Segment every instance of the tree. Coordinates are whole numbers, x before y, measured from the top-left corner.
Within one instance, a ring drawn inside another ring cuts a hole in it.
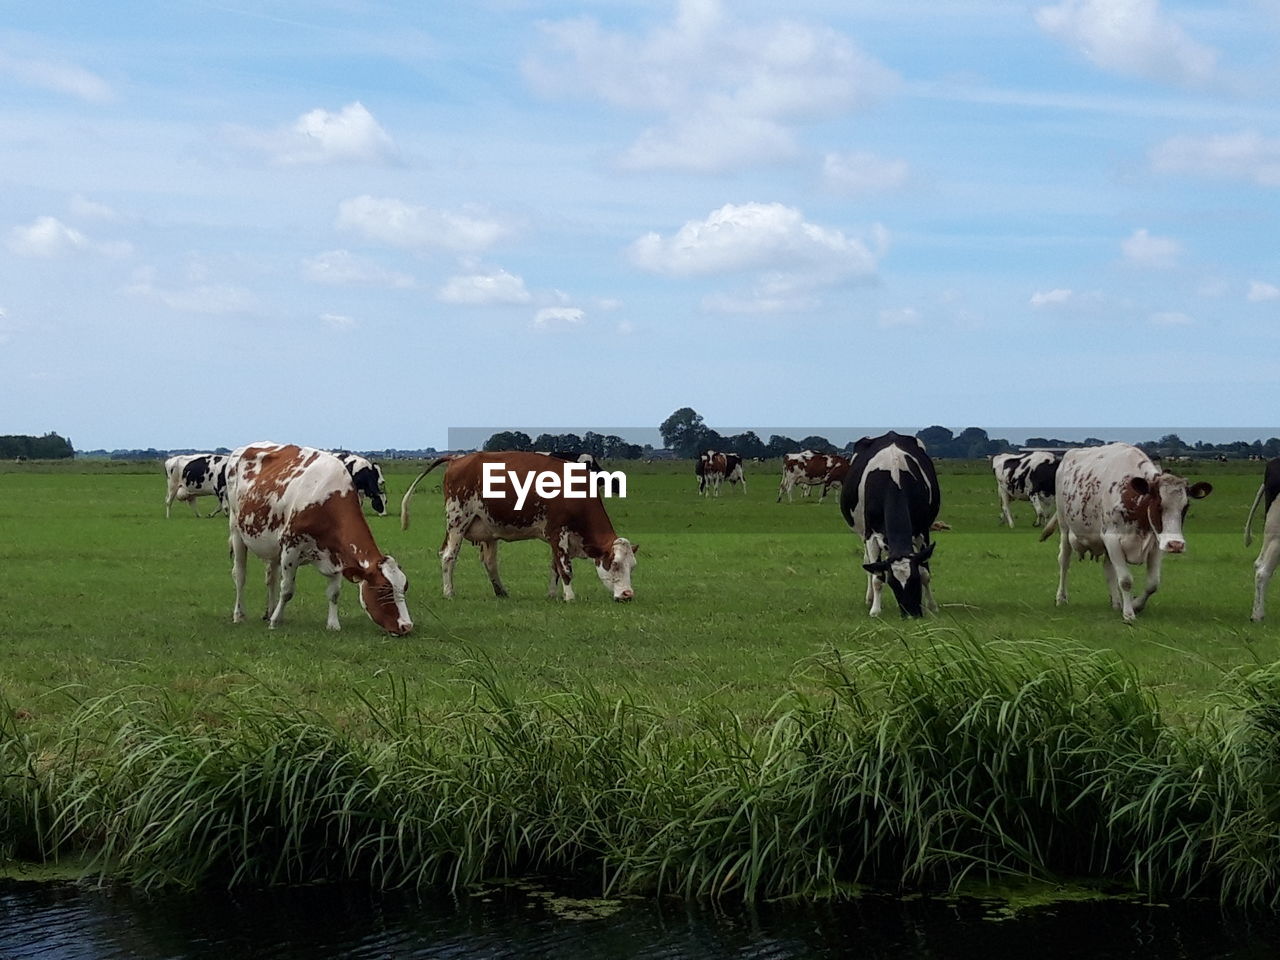
[[[484,451],[529,451],[533,449],[530,437],[521,431],[501,431],[490,436],[483,446]]]
[[[838,449],[824,437],[816,435],[810,435],[800,441],[801,448],[819,453],[835,453]]]
[[[701,451],[707,431],[703,418],[689,406],[674,411],[659,427],[664,444],[682,458],[696,457]]]
[[[942,449],[948,449],[954,438],[951,430],[943,426],[935,425],[919,431],[916,436],[931,454],[945,455]]]

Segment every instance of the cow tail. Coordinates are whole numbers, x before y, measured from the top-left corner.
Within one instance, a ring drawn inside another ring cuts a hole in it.
[[[441,464],[454,459],[453,455],[445,455],[434,460],[421,472],[408,488],[402,499],[400,517],[402,530],[407,530],[409,523],[409,504],[419,482],[429,473]]]
[[[1051,518],[1045,525],[1039,538],[1040,543],[1046,540],[1057,530],[1059,524],[1059,517],[1056,511]]]
[[[1254,516],[1257,507],[1263,496],[1265,489],[1265,484],[1261,484],[1259,487],[1247,517],[1244,532],[1244,544],[1246,548],[1251,544],[1252,538],[1252,533],[1251,529]]]

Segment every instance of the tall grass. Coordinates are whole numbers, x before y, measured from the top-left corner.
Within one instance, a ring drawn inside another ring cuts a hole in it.
[[[472,697],[452,714],[429,720],[415,710],[404,688],[365,697],[369,723],[361,734],[269,698],[232,702],[213,720],[159,700],[119,694],[87,704],[59,742],[40,750],[11,725],[0,729],[0,838],[10,856],[92,855],[101,876],[140,885],[263,884],[357,877],[380,886],[461,886],[495,876],[551,874],[588,881],[603,891],[745,898],[831,895],[856,882],[918,890],[950,887],[969,877],[1099,880],[1159,896],[1214,895],[1226,901],[1275,907],[1280,901],[1280,670],[1271,666],[1232,678],[1222,700],[1193,725],[1169,723],[1133,668],[1113,655],[1031,643],[988,643],[940,632],[890,658],[831,654],[817,663],[819,693],[787,694],[764,723],[748,725],[731,713],[704,707],[673,717],[587,689],[522,702],[512,697],[491,665],[476,665]]]

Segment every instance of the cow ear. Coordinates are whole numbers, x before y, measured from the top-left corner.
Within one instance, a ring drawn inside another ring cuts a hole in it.
[[[1212,492],[1213,488],[1212,484],[1207,482],[1201,481],[1188,488],[1188,495],[1194,499],[1202,499],[1208,496]]]
[[[640,548],[638,544],[632,543],[632,549],[633,555],[637,553]]]
[[[884,573],[888,571],[890,566],[887,561],[879,561],[872,563],[863,563],[863,569],[872,574],[879,573]]]
[[[1130,487],[1140,496],[1147,496],[1150,492],[1150,486],[1146,478],[1139,476],[1134,476],[1129,478]]]
[[[916,559],[918,563],[927,563],[931,557],[937,544],[931,542],[916,554]]]

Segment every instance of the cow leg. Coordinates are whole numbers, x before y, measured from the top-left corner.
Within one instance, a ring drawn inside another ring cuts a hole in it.
[[[232,569],[233,582],[235,586],[235,601],[233,609],[233,623],[243,622],[245,618],[243,607],[243,596],[246,577],[247,555],[247,546],[241,537],[233,529],[229,538],[229,546],[233,564]]]
[[[1280,560],[1280,537],[1268,537],[1255,563],[1255,595],[1251,618],[1255,622],[1263,621],[1265,613],[1265,593],[1269,582]]]
[[[821,494],[818,502],[820,503],[824,502],[827,494],[829,485],[825,481],[822,486]]]
[[[548,599],[554,600],[557,595],[559,584],[559,572],[557,558],[553,549],[551,557],[550,574],[548,586]]]
[[[747,489],[745,477],[744,475],[740,480],[742,491],[745,497]]]
[[[278,601],[280,578],[280,559],[276,557],[266,561],[265,566],[266,604],[262,619],[269,621]]]
[[[338,603],[342,582],[342,576],[339,572],[327,575],[326,597],[328,601],[328,611],[326,625],[327,629],[335,631],[341,630],[338,615]]]
[[[1102,561],[1105,575],[1107,582],[1112,608],[1117,610],[1121,609],[1122,605],[1121,597],[1117,583],[1117,575],[1113,564],[1109,556],[1104,556]]]
[[[1035,518],[1033,522],[1033,526],[1038,527],[1042,527],[1046,520],[1048,511],[1045,497],[1041,494],[1032,494],[1030,498],[1035,514]]]
[[[883,580],[879,575],[868,572],[868,582],[866,600],[870,605],[869,615],[873,617],[879,616],[881,612],[881,595],[884,584]],[[866,563],[876,563],[880,557],[880,550],[878,542],[873,538],[866,540],[864,555]]]
[[[447,599],[453,598],[454,594],[453,573],[461,547],[462,539],[462,533],[461,529],[451,526],[446,533],[446,538],[440,552],[441,560],[443,596]]]
[[[787,483],[787,477],[784,475],[779,485],[778,495],[775,501],[776,503],[780,503],[785,492],[789,494],[790,489]]]
[[[1060,531],[1059,566],[1059,583],[1055,603],[1060,606],[1068,603],[1068,577],[1071,561],[1071,547],[1069,537],[1064,525]]]
[[[1131,623],[1137,618],[1132,595],[1133,578],[1124,555],[1120,540],[1117,536],[1104,534],[1102,539],[1109,559],[1114,568],[1116,583],[1120,596],[1123,620],[1127,623]]]
[[[278,626],[282,618],[285,607],[294,595],[297,571],[301,563],[300,551],[293,547],[283,549],[279,563],[280,571],[279,598],[276,607],[269,620],[269,627],[273,629]]]
[[[924,604],[925,608],[930,612],[936,614],[939,612],[939,606],[936,601],[932,592],[931,585],[931,571],[926,567],[921,567],[920,572],[922,585]]]
[[[502,583],[499,573],[497,552],[499,543],[495,541],[485,541],[480,544],[480,552],[481,560],[489,576],[496,597],[508,597],[508,592]]]
[[[1002,484],[998,484],[998,490],[1001,506],[1001,521],[1011,528],[1015,527],[1010,508],[1010,498],[1008,492]]]
[[[1153,546],[1148,556],[1146,582],[1143,595],[1134,601],[1133,606],[1135,612],[1141,612],[1149,599],[1159,588],[1161,581],[1163,553]]]

